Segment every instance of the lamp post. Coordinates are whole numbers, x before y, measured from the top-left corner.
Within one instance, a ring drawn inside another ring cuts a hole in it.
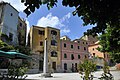
[[[46,37],[45,41],[44,45],[45,43],[44,48],[44,59],[43,68],[43,72],[42,76],[45,77],[52,77],[50,72],[48,70],[48,52],[47,43],[47,39]]]

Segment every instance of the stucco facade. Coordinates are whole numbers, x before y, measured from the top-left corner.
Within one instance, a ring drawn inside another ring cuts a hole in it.
[[[24,19],[21,19],[19,16],[18,21],[17,31],[18,33],[18,44],[24,46],[26,45],[26,35],[27,29],[27,25]]]
[[[7,42],[9,44],[14,44],[14,45],[18,44],[17,31],[18,20],[18,16],[19,12],[13,7],[8,3],[2,2],[0,2],[0,31],[1,33],[6,35],[7,37],[8,35],[9,41],[7,39],[3,39],[3,41]]]
[[[58,29],[53,28],[49,27],[43,28],[45,27],[33,26],[30,28],[29,39],[28,39],[29,41],[28,42],[30,46],[30,48],[31,48],[33,52],[33,57],[37,60],[34,62],[33,60],[32,64],[32,68],[38,70],[38,71],[42,71],[43,69],[43,64],[44,48],[44,42],[47,37],[47,43],[48,59],[49,69],[50,69],[57,72],[58,71],[60,70],[60,30]]]
[[[96,37],[91,36],[93,35],[87,36],[88,35],[82,37],[82,39],[86,40],[88,43],[88,50],[91,55],[92,58],[96,57],[96,60],[95,61],[98,66],[103,66],[104,64],[104,60],[108,62],[109,65],[109,62],[110,58],[108,53],[104,53],[97,50],[97,48],[100,48],[101,46],[99,44],[98,38]]]
[[[80,64],[83,59],[88,58],[89,55],[88,50],[88,43],[84,40],[77,39],[73,41],[72,41],[67,37],[63,36],[61,39],[61,60],[62,66],[61,64],[62,68],[62,71],[68,72],[72,72],[77,71],[78,64]],[[69,39],[64,39],[67,38]]]

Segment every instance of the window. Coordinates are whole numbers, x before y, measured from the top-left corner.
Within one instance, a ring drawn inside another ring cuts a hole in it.
[[[38,34],[43,35],[44,35],[44,31],[40,30],[38,30]]]
[[[9,33],[9,38],[11,42],[13,39],[13,34],[11,33]]]
[[[55,40],[51,40],[51,45],[56,46],[57,46],[57,41]]]
[[[93,57],[95,57],[95,53],[93,53]]]
[[[93,50],[94,52],[94,47]]]
[[[51,53],[51,57],[57,57],[57,52],[53,51]]]
[[[64,70],[67,70],[67,63],[64,63]]]
[[[72,53],[71,55],[71,60],[73,60],[74,59],[74,55]]]
[[[80,49],[79,45],[78,48],[79,49]]]
[[[57,32],[53,30],[51,30],[51,34],[53,35],[57,35]]]
[[[84,50],[86,50],[86,47],[84,47]]]
[[[13,13],[9,14],[12,16],[13,16]]]
[[[73,45],[71,45],[71,48],[73,48]]]
[[[66,44],[64,42],[64,47],[66,47]]]
[[[77,42],[80,43],[80,41]]]
[[[87,41],[86,44],[88,44]]]
[[[67,54],[65,52],[64,57],[65,58],[67,58]]]
[[[40,45],[41,46],[43,46],[43,42],[41,40]]]
[[[84,45],[84,42],[83,43]]]
[[[85,57],[86,58],[87,58],[86,54]]]
[[[20,27],[22,27],[22,23],[20,23]]]
[[[78,55],[78,59],[80,59],[80,55]]]

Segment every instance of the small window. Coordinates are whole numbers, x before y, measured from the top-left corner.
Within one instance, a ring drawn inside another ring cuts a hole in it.
[[[66,47],[66,43],[64,43],[64,47]]]
[[[44,35],[44,31],[40,30],[38,30],[38,34],[43,35]]]
[[[71,48],[73,48],[73,45],[71,45]]]
[[[73,60],[74,59],[74,55],[72,53],[71,55],[71,60]]]
[[[86,44],[88,44],[87,41]]]
[[[86,51],[86,47],[84,47],[84,51]]]
[[[65,38],[62,39],[65,40]]]
[[[80,41],[77,42],[80,43]]]
[[[57,57],[57,52],[53,51],[51,53],[51,57]]]
[[[78,46],[78,49],[80,49],[80,46]]]
[[[94,58],[95,57],[95,53],[93,53]]]
[[[57,41],[55,40],[51,40],[51,45],[56,46],[57,46]]]
[[[9,38],[11,42],[13,39],[13,34],[11,33],[9,33]]]
[[[43,46],[43,42],[41,40],[40,45],[41,46]]]
[[[51,30],[51,34],[53,35],[57,35],[57,32],[53,30]]]
[[[80,55],[78,55],[78,59],[80,59]]]
[[[87,58],[86,54],[85,57],[86,58]]]
[[[20,23],[20,27],[22,27],[22,23]]]
[[[13,16],[13,13],[9,14],[12,16]]]
[[[94,47],[93,50],[94,52]]]
[[[84,42],[83,43],[84,45]]]
[[[65,52],[64,57],[65,58],[67,58],[67,54]]]

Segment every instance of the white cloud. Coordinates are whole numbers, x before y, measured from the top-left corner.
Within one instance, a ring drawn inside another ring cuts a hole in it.
[[[68,13],[68,14],[64,16],[61,20],[61,22],[65,22],[64,21],[69,19],[71,17],[71,13]]]
[[[37,26],[46,27],[48,26],[60,29],[61,30],[61,34],[66,34],[70,32],[70,29],[67,27],[65,26],[68,26],[62,23],[66,21],[71,17],[70,13],[69,13],[63,17],[61,19],[56,16],[53,16],[52,13],[50,13],[45,17],[43,17],[38,20],[37,25]]]
[[[25,8],[24,4],[20,2],[22,1],[20,0],[0,0],[1,1],[7,2],[11,4],[16,10],[17,8],[17,10],[22,12]]]
[[[64,33],[65,34],[70,32],[70,29],[66,28],[65,28],[61,30],[62,35]]]

